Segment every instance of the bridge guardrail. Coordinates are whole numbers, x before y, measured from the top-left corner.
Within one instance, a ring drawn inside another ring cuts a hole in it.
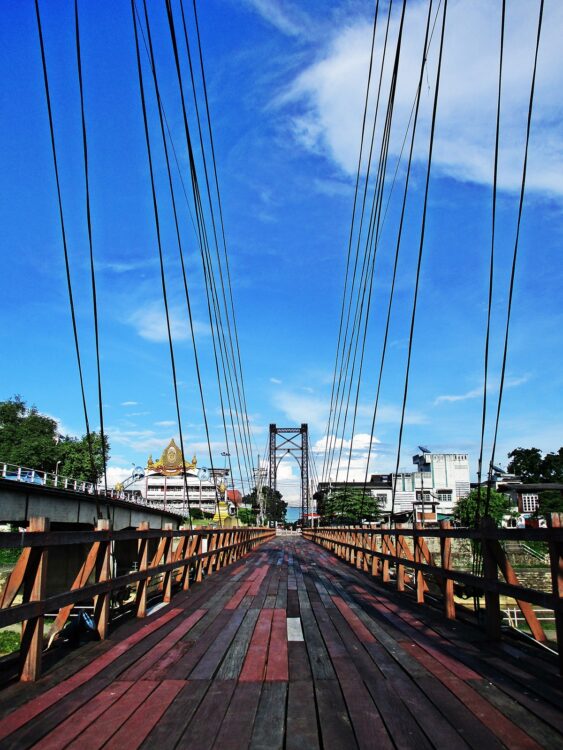
[[[50,531],[48,518],[31,518],[29,530],[24,533],[4,533],[0,535],[0,548],[21,549],[21,554],[0,595],[0,628],[22,622],[22,637],[20,651],[20,678],[24,681],[34,681],[40,676],[44,639],[44,615],[58,611],[50,633],[50,643],[63,628],[75,604],[94,600],[94,623],[100,638],[105,639],[111,620],[111,593],[136,584],[134,610],[137,617],[146,616],[148,587],[151,578],[162,575],[161,587],[164,602],[171,602],[173,588],[189,590],[191,570],[196,582],[230,564],[275,536],[275,530],[260,527],[219,529],[173,529],[170,523],[163,529],[150,529],[148,522],[144,522],[135,530],[128,529],[113,531],[108,520],[99,520],[96,531]],[[69,590],[46,596],[49,549],[80,544],[86,551],[82,564]],[[137,571],[113,576],[111,562],[112,544],[137,541]],[[156,552],[149,558],[149,544],[157,543]],[[21,589],[22,603],[13,605]]]
[[[187,516],[187,510],[177,510],[163,505],[158,501],[152,501],[140,496],[134,497],[130,492],[111,489],[106,490],[99,487],[94,483],[63,476],[55,473],[38,470],[7,463],[0,462],[0,478],[56,489],[66,492],[77,492],[108,499],[122,501],[145,507],[160,509],[172,514],[183,517]]]
[[[504,595],[515,599],[534,638],[542,643],[546,641],[546,635],[532,605],[553,611],[561,672],[563,675],[563,514],[553,513],[548,518],[548,529],[499,529],[485,522],[480,529],[453,529],[447,521],[440,522],[440,528],[406,527],[398,523],[395,528],[363,528],[321,527],[303,530],[303,536],[332,552],[339,557],[389,584],[391,580],[391,566],[394,570],[397,590],[403,593],[408,577],[412,581],[417,603],[424,604],[430,580],[437,582],[441,593],[444,613],[447,619],[456,619],[456,609],[454,584],[465,586],[469,592],[477,592],[485,597],[485,625],[488,637],[499,640],[501,633],[502,614],[499,596]],[[548,592],[522,586],[501,545],[500,540],[543,541],[548,543],[552,591]],[[452,568],[452,539],[467,539],[479,544],[482,552],[483,569],[480,575]],[[439,538],[440,547],[439,564],[430,552],[426,538]],[[505,581],[499,580],[499,572],[503,575]]]

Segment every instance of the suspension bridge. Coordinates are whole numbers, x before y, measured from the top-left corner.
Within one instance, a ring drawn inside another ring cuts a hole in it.
[[[506,30],[512,6],[500,0],[495,17],[499,67],[487,72],[495,81],[495,123],[489,156],[492,174],[486,259],[481,270],[488,288],[482,329],[482,386],[474,509],[465,528],[425,512],[424,475],[420,491],[422,511],[405,514],[398,497],[429,222],[433,219],[432,181],[451,0],[423,0],[423,24],[414,75],[411,66],[408,122],[397,119],[398,87],[407,50],[408,0],[374,3],[351,220],[347,235],[342,297],[322,449],[311,446],[308,413],[295,425],[270,422],[263,453],[258,453],[236,313],[236,287],[208,91],[209,69],[196,1],[127,2],[131,53],[129,71],[142,133],[143,164],[139,166],[151,228],[155,277],[161,298],[167,361],[159,369],[168,374],[178,447],[172,439],[158,469],[183,483],[184,513],[118,496],[108,483],[108,430],[98,235],[92,162],[96,152],[84,40],[84,0],[71,1],[71,57],[53,30],[49,2],[30,0],[52,179],[52,191],[88,458],[88,480],[68,480],[46,469],[5,466],[0,481],[0,517],[13,527],[0,534],[0,548],[13,556],[0,591],[0,628],[20,628],[20,649],[0,661],[0,748],[123,748],[192,746],[198,750],[377,748],[563,748],[563,513],[546,514],[546,528],[498,528],[493,517],[494,482],[509,358],[537,81],[541,79],[544,0],[536,0],[521,126],[525,131],[511,223],[500,220],[503,87],[506,83]],[[390,333],[399,304],[407,316],[405,364],[390,371],[401,395],[388,489],[389,507],[382,513],[370,479],[382,408],[382,383],[390,365]],[[183,370],[190,369],[190,396],[198,405],[216,523],[198,526],[185,460],[188,426]],[[298,467],[300,530],[282,534],[265,524],[268,503],[282,484],[281,462],[286,458]],[[547,584],[525,582],[507,552],[525,542],[545,568]],[[246,526],[220,512],[229,492],[255,497],[257,525]],[[407,245],[414,249],[415,271],[411,295],[397,300],[400,263]],[[381,345],[369,359],[366,344],[378,294],[383,301]],[[61,62],[76,73],[75,89],[62,100],[54,92]],[[77,272],[85,268],[88,279],[88,336],[78,307]],[[353,448],[361,419],[369,422],[365,455],[359,471]],[[77,195],[69,195],[67,160],[80,163]],[[61,120],[72,110],[78,124],[79,140],[67,139]],[[501,242],[512,248],[508,272],[494,262]],[[491,367],[493,337],[502,342],[498,377]],[[198,307],[206,311],[207,352],[194,313]],[[78,264],[75,252],[77,225],[84,234],[86,251]],[[187,369],[177,340],[189,340],[193,356]],[[392,274],[379,277],[380,255],[386,251]],[[174,316],[180,288],[183,320],[180,333]],[[453,486],[461,501],[467,494],[463,482]],[[372,395],[367,413],[361,400],[367,389]],[[499,296],[497,275],[509,291]],[[389,145],[399,139],[398,156]]]

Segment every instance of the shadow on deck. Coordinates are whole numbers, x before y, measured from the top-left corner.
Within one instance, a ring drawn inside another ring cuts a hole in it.
[[[96,748],[179,747],[232,749],[397,748],[563,748],[563,685],[552,656],[526,644],[486,642],[480,630],[459,622],[448,622],[429,608],[419,608],[311,543],[297,537],[278,538],[174,599],[173,603],[144,619],[120,626],[108,640],[84,647],[34,685],[15,684],[0,695],[0,748]]]

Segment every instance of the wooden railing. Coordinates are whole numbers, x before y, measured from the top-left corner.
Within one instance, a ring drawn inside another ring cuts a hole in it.
[[[170,523],[163,529],[150,529],[146,521],[136,529],[112,531],[108,520],[100,520],[96,531],[50,531],[48,518],[31,518],[29,528],[23,533],[0,533],[0,548],[21,549],[20,556],[0,595],[0,628],[22,622],[22,634],[20,650],[20,676],[23,681],[31,681],[40,677],[44,640],[44,619],[46,614],[58,612],[49,634],[51,642],[65,625],[75,604],[93,601],[93,618],[100,638],[106,638],[110,621],[112,593],[134,587],[133,609],[138,618],[146,615],[150,579],[156,576],[163,577],[158,586],[164,602],[170,602],[173,589],[189,590],[191,579],[198,582],[208,575],[232,563],[275,536],[275,531],[265,528],[195,529],[174,529]],[[83,551],[83,560],[70,589],[47,596],[48,564],[49,551],[79,545]],[[124,542],[137,542],[136,570],[120,575],[112,575],[111,553],[114,546]],[[21,591],[21,603],[14,603]],[[150,546],[157,549],[149,556]]]
[[[405,527],[399,524],[394,528],[362,528],[322,527],[303,530],[303,537],[317,543],[358,568],[378,577],[383,583],[390,583],[393,568],[396,590],[404,592],[407,581],[412,585],[417,602],[423,605],[431,583],[439,584],[433,588],[441,595],[444,614],[448,619],[456,619],[454,584],[464,587],[465,592],[485,597],[484,615],[487,634],[494,639],[500,638],[502,618],[500,595],[515,598],[534,638],[543,643],[547,640],[543,629],[534,611],[533,605],[554,611],[555,625],[561,671],[563,675],[563,514],[551,514],[547,529],[499,529],[485,522],[479,530],[451,528],[449,522],[442,521],[439,528]],[[536,541],[546,542],[548,546],[551,583],[551,592],[522,586],[500,543],[505,540]],[[452,565],[452,543],[454,539],[471,540],[480,550],[482,557],[482,574],[454,569]],[[427,541],[431,538],[439,538],[440,554],[431,555]],[[505,580],[499,580],[499,570]]]

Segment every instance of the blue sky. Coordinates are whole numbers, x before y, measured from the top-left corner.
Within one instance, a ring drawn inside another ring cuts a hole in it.
[[[249,411],[257,452],[263,453],[269,423],[310,425],[312,443],[320,447],[325,433],[341,303],[373,10],[368,2],[283,2],[279,0],[207,0],[199,12]],[[410,390],[401,466],[408,469],[418,443],[437,451],[469,451],[474,469],[479,436],[490,229],[492,165],[499,21],[485,0],[469,4],[451,0],[449,11]],[[110,477],[116,477],[161,449],[177,433],[135,63],[129,3],[80,1],[86,109],[90,152],[94,247],[98,282],[105,419],[111,443]],[[64,433],[82,434],[84,430],[70,322],[33,2],[7,2],[0,32],[0,97],[2,305],[0,399],[16,393],[59,420]],[[561,310],[563,211],[563,54],[560,42],[563,5],[546,0],[508,365],[497,460],[504,465],[507,451],[521,445],[555,451],[562,443],[562,314]],[[86,367],[91,420],[95,422],[96,390],[72,2],[42,1],[42,11],[81,341]],[[509,6],[501,136],[499,222],[492,347],[491,392],[497,387],[538,3],[519,1]],[[433,41],[423,97],[414,176],[378,421],[373,471],[391,471],[394,466],[420,214],[420,203],[438,40]],[[187,452],[208,463],[169,208],[164,201],[164,242],[181,384],[181,399]],[[378,256],[352,473],[361,477],[378,367],[400,190],[392,198]],[[185,206],[182,221],[215,456],[224,450],[200,262]],[[390,158],[394,170],[414,93],[427,4],[409,1]],[[148,2],[163,77],[163,98],[183,169],[182,130],[162,3]],[[283,490],[291,500],[297,495],[297,467],[282,464]],[[157,186],[162,192],[165,178],[162,155],[157,151]],[[399,5],[396,1],[389,33],[396,34]],[[380,59],[382,34],[377,35],[376,61]],[[149,111],[156,135],[155,105]]]

